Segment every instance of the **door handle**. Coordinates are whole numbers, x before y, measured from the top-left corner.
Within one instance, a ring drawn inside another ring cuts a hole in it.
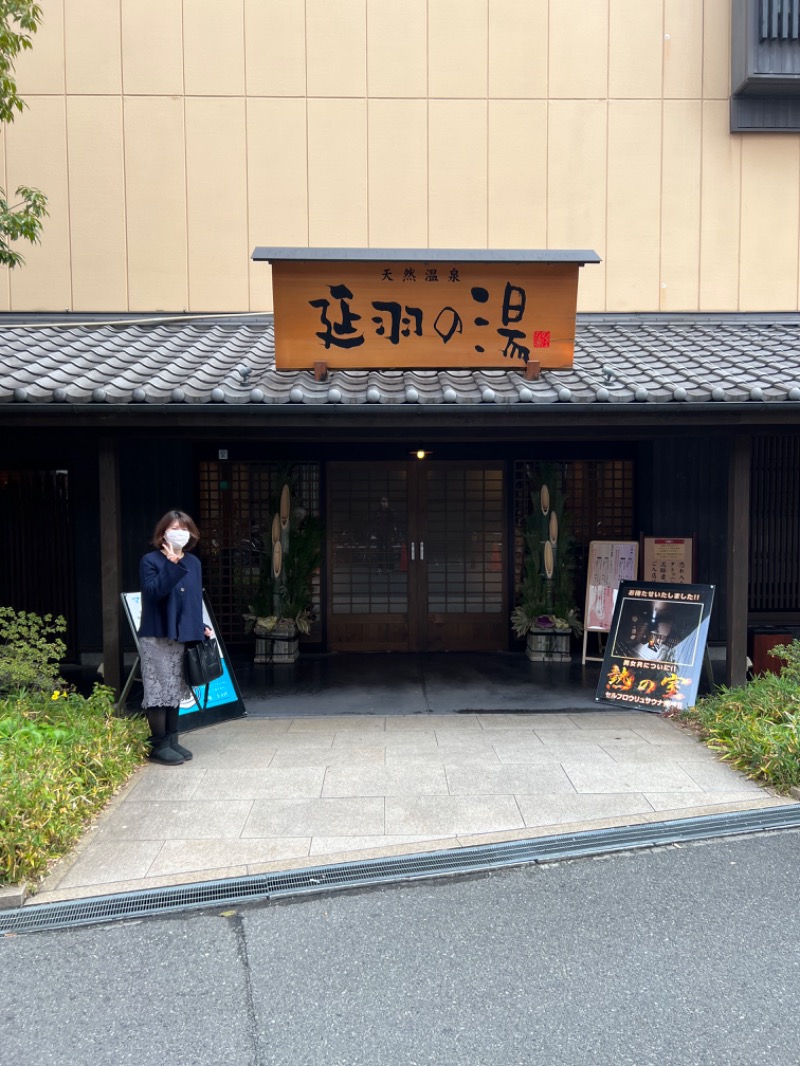
[[[424,561],[424,541],[420,541],[420,561]]]
[[[415,542],[410,542],[411,554],[411,561],[415,561]]]

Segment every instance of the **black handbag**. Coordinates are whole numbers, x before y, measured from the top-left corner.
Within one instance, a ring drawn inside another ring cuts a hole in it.
[[[184,655],[184,673],[186,681],[193,690],[205,686],[203,709],[205,709],[208,697],[208,684],[222,676],[223,670],[218,642],[214,639],[208,637],[201,641],[187,645]]]

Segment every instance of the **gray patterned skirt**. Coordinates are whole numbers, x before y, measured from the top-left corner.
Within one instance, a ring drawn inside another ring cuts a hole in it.
[[[183,666],[185,644],[167,638],[139,637],[139,646],[143,687],[144,691],[142,703],[142,708],[169,707],[178,707],[183,699],[192,695],[184,679]]]

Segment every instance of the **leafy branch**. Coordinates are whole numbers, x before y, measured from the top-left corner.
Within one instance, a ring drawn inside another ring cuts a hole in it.
[[[32,48],[31,35],[37,32],[42,16],[41,6],[28,0],[0,0],[0,123],[10,124],[26,105],[18,93],[15,75],[15,63],[21,52]],[[47,199],[44,193],[26,185],[19,185],[16,190],[17,203],[9,206],[4,189],[0,189],[0,264],[12,268],[24,264],[24,256],[10,245],[22,238],[33,244],[40,242],[43,218],[47,216]]]

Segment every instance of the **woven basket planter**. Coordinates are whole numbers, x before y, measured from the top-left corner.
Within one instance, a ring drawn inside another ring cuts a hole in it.
[[[254,663],[258,664],[281,663],[293,663],[299,656],[299,640],[298,631],[295,626],[282,626],[278,625],[267,634],[263,635],[257,634],[255,638],[255,648]]]
[[[527,658],[531,661],[562,662],[570,662],[572,658],[571,647],[571,632],[552,629],[530,631],[527,635],[526,652]]]

